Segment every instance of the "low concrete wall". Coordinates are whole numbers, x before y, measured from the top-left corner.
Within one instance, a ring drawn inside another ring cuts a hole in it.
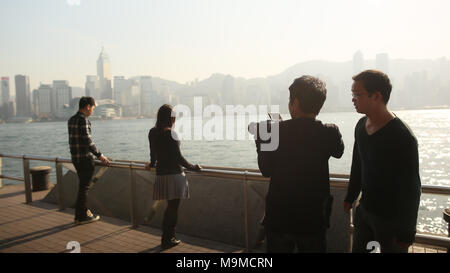
[[[244,180],[211,177],[195,173],[187,173],[191,198],[187,200],[183,200],[180,207],[177,228],[177,232],[198,237],[222,242],[245,247],[244,201]],[[88,205],[94,213],[130,221],[131,202],[130,175],[128,169],[109,168],[92,188],[88,197]],[[331,222],[331,227],[328,232],[328,251],[333,252],[348,252],[349,238],[348,232],[349,218],[343,211],[341,205],[345,194],[344,190],[335,189],[331,191],[335,197]],[[251,249],[261,228],[260,222],[264,214],[264,202],[269,182],[253,181],[247,181],[247,201],[248,211],[249,245]],[[143,223],[144,216],[149,213],[154,202],[152,198],[155,174],[147,171],[134,171],[136,181],[137,203],[137,220],[139,224]],[[75,202],[78,189],[78,179],[75,173],[68,171],[63,178],[64,188],[64,202],[66,207],[73,207]],[[160,228],[166,203],[162,201],[150,225],[154,227]],[[57,204],[57,190],[56,186],[46,197],[44,201]],[[308,224],[307,218],[304,224]]]

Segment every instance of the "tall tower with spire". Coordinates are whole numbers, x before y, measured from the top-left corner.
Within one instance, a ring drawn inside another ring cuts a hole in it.
[[[105,53],[104,48],[102,45],[102,50],[97,61],[97,73],[99,81],[100,93],[100,98],[103,99],[112,99],[113,97],[111,82],[110,61],[109,56]]]

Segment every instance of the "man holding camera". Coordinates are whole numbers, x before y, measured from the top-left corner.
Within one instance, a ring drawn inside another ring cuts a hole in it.
[[[271,178],[266,200],[266,210],[263,224],[266,231],[268,252],[293,252],[296,247],[299,252],[326,252],[326,230],[329,226],[332,198],[330,194],[329,173],[328,161],[330,157],[340,158],[344,150],[344,142],[337,126],[333,124],[324,124],[316,118],[326,99],[326,90],[325,83],[313,76],[302,76],[294,81],[289,88],[290,94],[289,109],[292,119],[279,122],[278,126],[271,126],[271,137],[277,136],[279,141],[278,146],[274,149],[269,149],[264,145],[271,140],[264,140],[257,136],[256,142],[259,168],[263,176]]]

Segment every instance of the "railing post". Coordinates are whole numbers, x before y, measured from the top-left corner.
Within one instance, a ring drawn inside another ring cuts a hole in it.
[[[353,209],[350,209],[349,218],[350,216],[349,235],[349,253],[352,253],[353,239],[354,230],[353,219]]]
[[[134,228],[138,227],[136,212],[137,205],[136,204],[136,184],[135,177],[133,172],[132,165],[134,163],[130,163],[130,187],[131,197],[130,212],[132,227]]]
[[[2,188],[2,156],[0,156],[0,188]]]
[[[58,200],[59,210],[65,210],[64,201],[64,197],[63,199],[64,194],[63,177],[63,164],[57,161],[60,159],[56,158],[55,163],[56,170],[56,174],[58,193],[57,191]]]
[[[23,166],[24,178],[25,192],[26,200],[26,204],[28,204],[32,202],[32,198],[30,172],[30,166],[29,159],[26,159],[26,157],[24,154],[23,159]]]
[[[448,236],[450,239],[450,208],[446,208],[448,209],[444,209],[443,216],[444,219],[448,226]],[[447,248],[447,253],[450,253],[450,248]]]
[[[244,219],[245,237],[245,249],[247,253],[249,250],[249,241],[248,234],[249,236],[248,227],[248,214],[247,189],[247,170],[245,170],[244,177],[243,185],[243,189],[244,213]]]

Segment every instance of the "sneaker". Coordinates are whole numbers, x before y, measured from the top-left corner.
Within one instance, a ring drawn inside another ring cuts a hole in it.
[[[175,246],[180,244],[181,242],[181,240],[175,239],[177,238],[173,237],[168,241],[162,242],[161,247],[162,249],[166,249],[171,248]]]
[[[81,219],[75,219],[75,224],[79,225],[84,224],[91,223],[99,220],[100,218],[100,216],[98,215],[93,215],[89,209],[87,212],[87,216]]]
[[[86,212],[86,215],[89,217],[93,217],[94,216],[92,212],[88,209]]]

